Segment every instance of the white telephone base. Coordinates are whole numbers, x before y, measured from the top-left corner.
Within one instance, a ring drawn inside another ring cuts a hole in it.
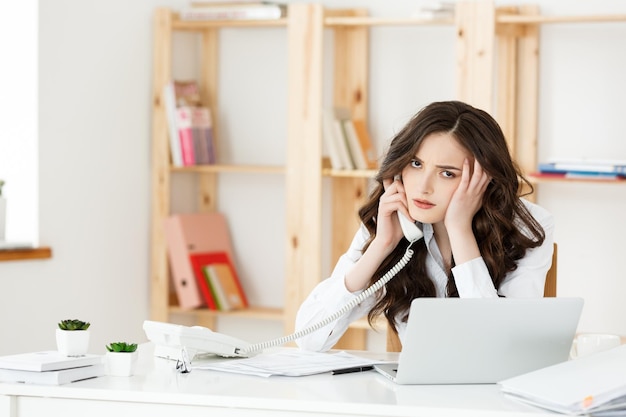
[[[214,332],[206,327],[196,326],[187,326],[169,323],[145,320],[143,326],[144,332],[149,340],[155,344],[155,355],[165,357],[169,359],[180,359],[180,353],[175,352],[185,348],[190,360],[198,353],[204,353],[213,354],[224,357],[248,357],[249,355],[241,352],[245,350],[250,344],[239,339],[229,336]]]

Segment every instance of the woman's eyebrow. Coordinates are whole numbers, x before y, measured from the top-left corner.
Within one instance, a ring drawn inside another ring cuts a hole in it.
[[[462,171],[462,169],[453,165],[436,165],[438,168],[448,170],[458,171]]]

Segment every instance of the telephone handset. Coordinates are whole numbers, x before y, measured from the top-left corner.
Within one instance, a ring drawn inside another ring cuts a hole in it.
[[[418,228],[416,224],[399,211],[397,212],[401,228],[405,237],[408,241],[412,243],[424,237],[422,230]],[[394,181],[401,180],[401,176],[399,175],[394,176]]]
[[[307,327],[289,335],[262,343],[252,344],[229,336],[214,332],[207,328],[198,326],[191,327],[167,323],[145,320],[143,326],[146,336],[160,348],[187,349],[191,359],[197,353],[208,353],[226,357],[248,357],[260,352],[267,348],[280,346],[309,334],[333,322],[348,312],[367,298],[377,292],[399,272],[409,261],[413,255],[412,244],[423,237],[423,233],[416,224],[408,219],[401,213],[397,212],[402,231],[409,244],[403,257],[380,279],[328,317]],[[169,354],[161,356],[172,358]],[[175,351],[171,356],[176,356]]]
[[[418,228],[416,224],[410,220],[399,211],[397,213],[402,230],[405,237],[408,241],[412,243],[422,238],[423,238],[423,234],[422,230]]]

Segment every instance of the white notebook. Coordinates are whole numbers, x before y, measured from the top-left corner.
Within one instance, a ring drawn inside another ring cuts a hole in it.
[[[592,413],[596,415],[626,415],[626,344],[607,351],[597,353],[565,362],[501,381],[499,385],[504,393],[526,403],[557,412],[571,414],[583,414]]]
[[[48,371],[29,371],[9,369],[0,369],[0,381],[4,382],[32,384],[49,385],[59,385],[102,376],[105,374],[105,363],[96,363],[98,364],[73,368]]]
[[[0,369],[6,369],[30,371],[50,371],[74,368],[98,364],[103,361],[102,355],[89,354],[76,357],[69,357],[56,351],[40,351],[38,352],[32,352],[16,354],[4,356],[0,356]]]

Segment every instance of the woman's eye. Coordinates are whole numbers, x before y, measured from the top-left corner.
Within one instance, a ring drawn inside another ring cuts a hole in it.
[[[447,178],[455,178],[456,176],[453,172],[449,171],[443,171],[441,175]]]
[[[416,160],[412,160],[410,164],[412,167],[417,168],[421,167],[421,162]]]

